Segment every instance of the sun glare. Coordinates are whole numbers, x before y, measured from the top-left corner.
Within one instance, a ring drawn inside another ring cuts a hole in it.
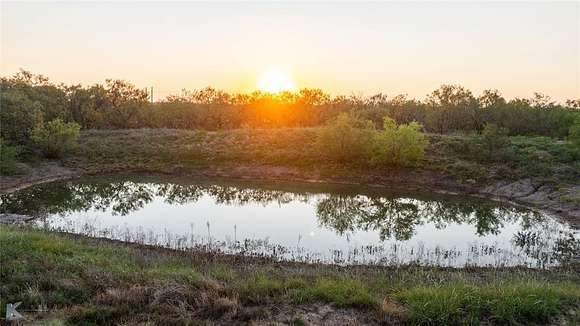
[[[269,70],[262,74],[259,80],[257,85],[259,90],[264,92],[273,93],[278,93],[284,91],[291,91],[295,89],[294,83],[288,74],[281,71],[275,70]]]

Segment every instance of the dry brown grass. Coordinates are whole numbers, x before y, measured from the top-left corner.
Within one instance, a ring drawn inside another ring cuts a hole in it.
[[[402,306],[394,302],[387,298],[384,298],[380,306],[380,312],[382,316],[384,321],[388,324],[392,324],[403,323],[407,318],[407,310]]]
[[[149,286],[135,285],[128,288],[109,288],[96,296],[95,301],[99,304],[101,304],[113,306],[125,304],[136,306],[144,306],[148,304],[153,295],[154,288]]]

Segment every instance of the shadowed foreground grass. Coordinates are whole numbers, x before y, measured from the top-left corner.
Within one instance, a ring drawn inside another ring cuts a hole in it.
[[[243,323],[275,321],[292,324],[305,324],[304,313],[311,306],[330,304],[335,315],[347,315],[368,323],[389,322],[415,324],[477,324],[481,322],[502,324],[564,322],[579,322],[580,292],[579,276],[573,270],[539,271],[520,269],[483,269],[463,270],[411,267],[395,268],[343,267],[266,262],[262,260],[179,252],[6,226],[0,226],[0,312],[3,316],[6,303],[22,301],[21,311],[36,309],[40,305],[46,305],[50,311],[44,315],[25,311],[29,321],[35,318],[56,324],[131,324],[147,322],[155,324],[184,324]]]

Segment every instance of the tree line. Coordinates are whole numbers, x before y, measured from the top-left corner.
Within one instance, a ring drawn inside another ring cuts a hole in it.
[[[54,84],[48,78],[22,70],[13,76],[0,78],[0,163],[11,162],[24,151],[41,151],[45,157],[58,157],[73,147],[81,129],[163,128],[217,130],[243,128],[325,127],[320,129],[318,140],[329,158],[338,162],[371,157],[378,164],[410,165],[422,158],[426,143],[423,132],[440,133],[478,133],[484,135],[493,130],[509,135],[538,135],[562,138],[566,137],[574,143],[580,143],[580,99],[557,103],[541,93],[529,99],[516,98],[508,101],[496,90],[486,90],[479,96],[458,85],[443,85],[422,100],[412,99],[404,95],[389,97],[383,94],[366,97],[360,96],[332,96],[319,89],[303,89],[297,92],[233,94],[211,88],[183,92],[153,103],[149,101],[148,93],[128,82],[120,80],[106,80],[104,84],[96,84],[91,86]],[[18,154],[13,146],[20,148]]]
[[[496,90],[486,90],[479,96],[458,85],[443,85],[422,100],[411,99],[404,95],[389,97],[383,94],[366,97],[358,96],[331,96],[318,89],[304,89],[294,93],[288,92],[273,94],[258,92],[247,94],[232,94],[211,88],[193,91],[185,91],[179,96],[173,95],[154,103],[149,103],[147,92],[125,81],[107,79],[105,83],[90,86],[53,84],[46,77],[22,71],[13,76],[0,78],[2,138],[10,142],[22,142],[40,119],[47,121],[59,119],[65,122],[75,122],[85,129],[98,128],[118,129],[123,128],[167,128],[216,130],[248,127],[263,128],[292,127],[306,127],[322,125],[344,112],[349,112],[364,120],[372,121],[377,128],[382,128],[385,116],[393,119],[397,124],[420,123],[427,132],[439,133],[462,132],[481,132],[486,124],[494,124],[501,128],[507,129],[510,135],[540,135],[564,138],[580,113],[580,99],[568,100],[563,104],[554,102],[547,96],[536,93],[532,99],[516,98],[508,101]]]

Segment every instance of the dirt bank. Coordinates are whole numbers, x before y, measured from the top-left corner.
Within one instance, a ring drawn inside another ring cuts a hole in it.
[[[50,162],[48,163],[44,163],[29,169],[24,174],[12,176],[0,176],[0,193],[7,193],[19,190],[37,184],[55,181],[63,180],[83,175],[82,171],[76,171],[66,168],[55,162]]]
[[[16,176],[0,176],[0,193],[7,193],[37,184],[73,178],[85,175],[96,175],[126,172],[159,173],[175,175],[225,178],[249,180],[280,181],[287,181],[313,183],[327,183],[361,185],[373,187],[381,187],[409,192],[429,192],[442,194],[463,195],[479,197],[545,211],[560,217],[569,222],[575,227],[580,227],[580,185],[558,187],[531,179],[525,179],[514,181],[499,181],[488,184],[462,183],[451,177],[437,173],[423,170],[396,170],[380,173],[369,171],[362,173],[345,171],[333,172],[313,170],[307,171],[295,168],[270,166],[252,166],[248,165],[212,167],[194,169],[179,167],[156,169],[121,169],[106,166],[88,169],[72,169],[64,167],[55,162],[43,164],[31,169],[27,174]]]

